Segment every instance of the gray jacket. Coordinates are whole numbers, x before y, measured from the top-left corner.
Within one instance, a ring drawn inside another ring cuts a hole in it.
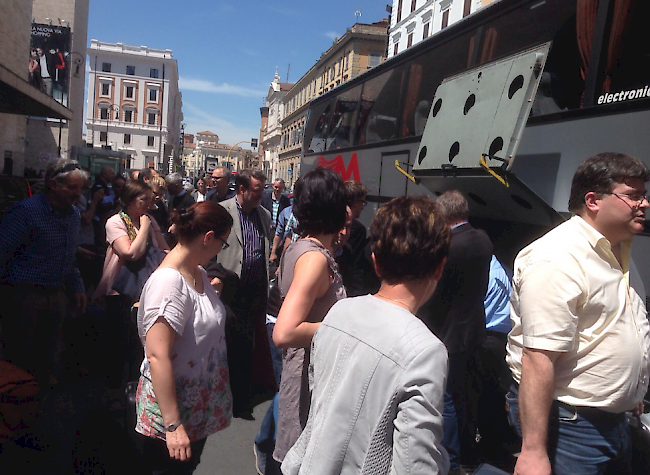
[[[417,473],[447,474],[449,466],[447,454],[441,444],[443,433],[443,399],[447,370],[447,350],[419,319],[403,308],[372,296],[368,295],[339,301],[332,308],[317,331],[312,342],[310,374],[312,385],[312,402],[307,424],[299,439],[284,459],[281,470],[285,475],[308,474],[366,474],[371,475]]]
[[[236,201],[236,196],[220,203],[229,213],[233,219],[233,227],[227,241],[230,247],[220,252],[217,256],[217,262],[222,264],[225,268],[235,272],[240,278],[241,274],[243,257],[243,237],[240,219]],[[265,251],[265,256],[267,275],[269,271],[268,266],[269,264],[268,259],[270,255],[270,242],[273,238],[270,234],[270,214],[263,206],[258,206],[255,210],[258,214],[262,225],[262,229]]]

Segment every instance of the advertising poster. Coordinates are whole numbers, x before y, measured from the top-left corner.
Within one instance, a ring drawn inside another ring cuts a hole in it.
[[[70,67],[71,29],[67,27],[33,23],[31,33],[29,68],[29,83],[36,87],[53,98],[64,106],[68,105]]]

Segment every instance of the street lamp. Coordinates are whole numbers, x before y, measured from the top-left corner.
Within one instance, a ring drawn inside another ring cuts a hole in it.
[[[227,161],[230,162],[230,156],[233,149],[238,145],[244,143],[248,143],[252,145],[254,149],[255,148],[257,147],[257,139],[254,138],[248,141],[246,140],[240,141],[233,145],[230,149],[227,156]],[[239,171],[235,165],[235,171]]]

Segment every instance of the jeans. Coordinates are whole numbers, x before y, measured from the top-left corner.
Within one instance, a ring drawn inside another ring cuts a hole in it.
[[[599,475],[604,474],[631,475],[631,441],[625,413],[613,414],[591,408],[577,408],[554,401],[551,407],[548,434],[548,453],[554,475]],[[513,384],[506,398],[509,407],[508,416],[513,429],[521,436],[518,401],[518,385]]]
[[[255,439],[255,443],[261,451],[271,454],[274,450],[277,429],[278,409],[278,392],[276,392],[271,405],[269,407],[262,422],[260,429]],[[282,370],[282,350],[278,349],[274,344],[272,338],[275,323],[268,323],[266,324],[270,347],[274,373],[277,385],[279,387]]]

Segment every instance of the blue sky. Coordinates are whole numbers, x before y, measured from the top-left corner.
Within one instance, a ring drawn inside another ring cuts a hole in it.
[[[177,2],[145,0],[91,0],[88,33],[88,46],[92,38],[101,41],[164,49],[170,48],[178,62],[184,119],[187,133],[209,130],[219,135],[221,143],[229,144],[259,136],[260,110],[277,66],[282,82],[286,81],[289,64],[289,82],[296,82],[332,44],[334,37],[339,37],[356,22],[355,11],[361,11],[360,23],[372,23],[387,17],[386,5],[393,2],[386,0],[331,0],[321,3],[310,0],[274,2],[251,0],[230,1],[182,0]]]

